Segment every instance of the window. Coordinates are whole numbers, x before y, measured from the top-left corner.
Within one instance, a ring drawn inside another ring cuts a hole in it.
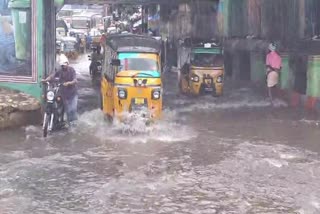
[[[194,53],[191,58],[191,64],[195,66],[202,67],[202,66],[209,67],[219,66],[223,66],[223,55],[219,54],[205,53]]]
[[[157,71],[159,70],[158,66],[157,61],[153,60],[154,59],[138,58],[125,58],[121,60],[120,72],[121,71],[129,70],[148,71]]]
[[[109,81],[114,80],[115,74],[115,70],[113,69],[115,69],[111,64],[112,59],[113,59],[112,55],[112,51],[111,49],[107,47],[105,51],[105,59],[104,61],[106,70],[104,71],[105,73],[105,75]]]
[[[8,0],[0,1],[0,67],[0,75],[19,76],[32,76],[32,71],[31,60],[32,56],[31,51],[32,47],[31,43],[32,43],[31,35],[32,31],[31,18],[31,7],[27,10],[16,10],[12,12],[10,8],[8,8]]]
[[[73,19],[72,22],[72,27],[78,29],[85,29],[89,27],[89,21],[86,19]]]

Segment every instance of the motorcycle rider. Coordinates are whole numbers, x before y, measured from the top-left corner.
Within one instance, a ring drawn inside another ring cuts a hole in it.
[[[64,108],[67,115],[67,120],[69,124],[70,125],[73,121],[77,120],[77,104],[78,100],[77,85],[76,73],[74,69],[75,68],[70,67],[68,59],[63,55],[61,56],[60,57],[60,65],[61,65],[60,69],[56,71],[49,75],[46,79],[45,79],[41,81],[45,82],[49,81],[56,77],[60,79],[59,80],[62,84],[61,93],[64,105]]]
[[[93,75],[94,69],[98,69],[96,67],[96,62],[98,61],[102,61],[103,59],[103,55],[101,53],[101,46],[97,46],[92,48],[93,52],[91,55],[91,63],[89,68],[90,74],[92,77]]]

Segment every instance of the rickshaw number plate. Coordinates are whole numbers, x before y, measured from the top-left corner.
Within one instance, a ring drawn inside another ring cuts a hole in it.
[[[205,80],[206,84],[211,84],[212,83],[211,79],[207,79]]]
[[[142,98],[135,98],[135,104],[138,105],[143,105],[144,103],[144,99]]]

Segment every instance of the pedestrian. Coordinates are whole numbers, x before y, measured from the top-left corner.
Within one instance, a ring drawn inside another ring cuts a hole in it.
[[[76,49],[79,53],[80,52],[80,48],[81,42],[80,36],[78,33],[76,36]]]
[[[100,36],[100,40],[99,43],[100,41],[100,46],[105,47],[106,43],[105,45],[106,41],[107,38],[105,33],[102,33],[101,38]]]
[[[69,67],[69,62],[67,58],[62,56],[60,56],[60,62],[61,68],[50,75],[45,79],[42,81],[45,82],[49,81],[55,78],[59,78],[59,82],[62,83],[61,93],[64,105],[65,111],[67,115],[67,120],[69,125],[72,125],[77,119],[77,105],[78,101],[77,86],[76,73],[74,69],[70,65]]]
[[[280,72],[282,68],[282,60],[279,54],[277,53],[275,44],[271,43],[268,48],[269,52],[266,57],[266,71],[268,94],[271,103],[273,106],[273,95],[277,86],[279,79]]]
[[[100,38],[99,45],[101,47],[101,51],[103,51],[103,53],[106,49],[106,45],[107,35],[104,33],[103,32]]]
[[[90,49],[91,44],[92,42],[92,38],[90,34],[89,33],[86,37],[86,48],[88,52]]]

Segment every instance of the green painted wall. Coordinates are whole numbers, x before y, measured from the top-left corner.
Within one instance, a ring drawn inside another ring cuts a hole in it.
[[[280,75],[280,85],[281,89],[292,89],[293,85],[292,84],[292,76],[293,74],[289,66],[289,56],[287,54],[283,54],[281,55],[282,61],[282,69]]]
[[[320,97],[320,57],[319,55],[317,56],[309,56],[308,63],[307,82],[307,95],[309,96],[316,97]]]

